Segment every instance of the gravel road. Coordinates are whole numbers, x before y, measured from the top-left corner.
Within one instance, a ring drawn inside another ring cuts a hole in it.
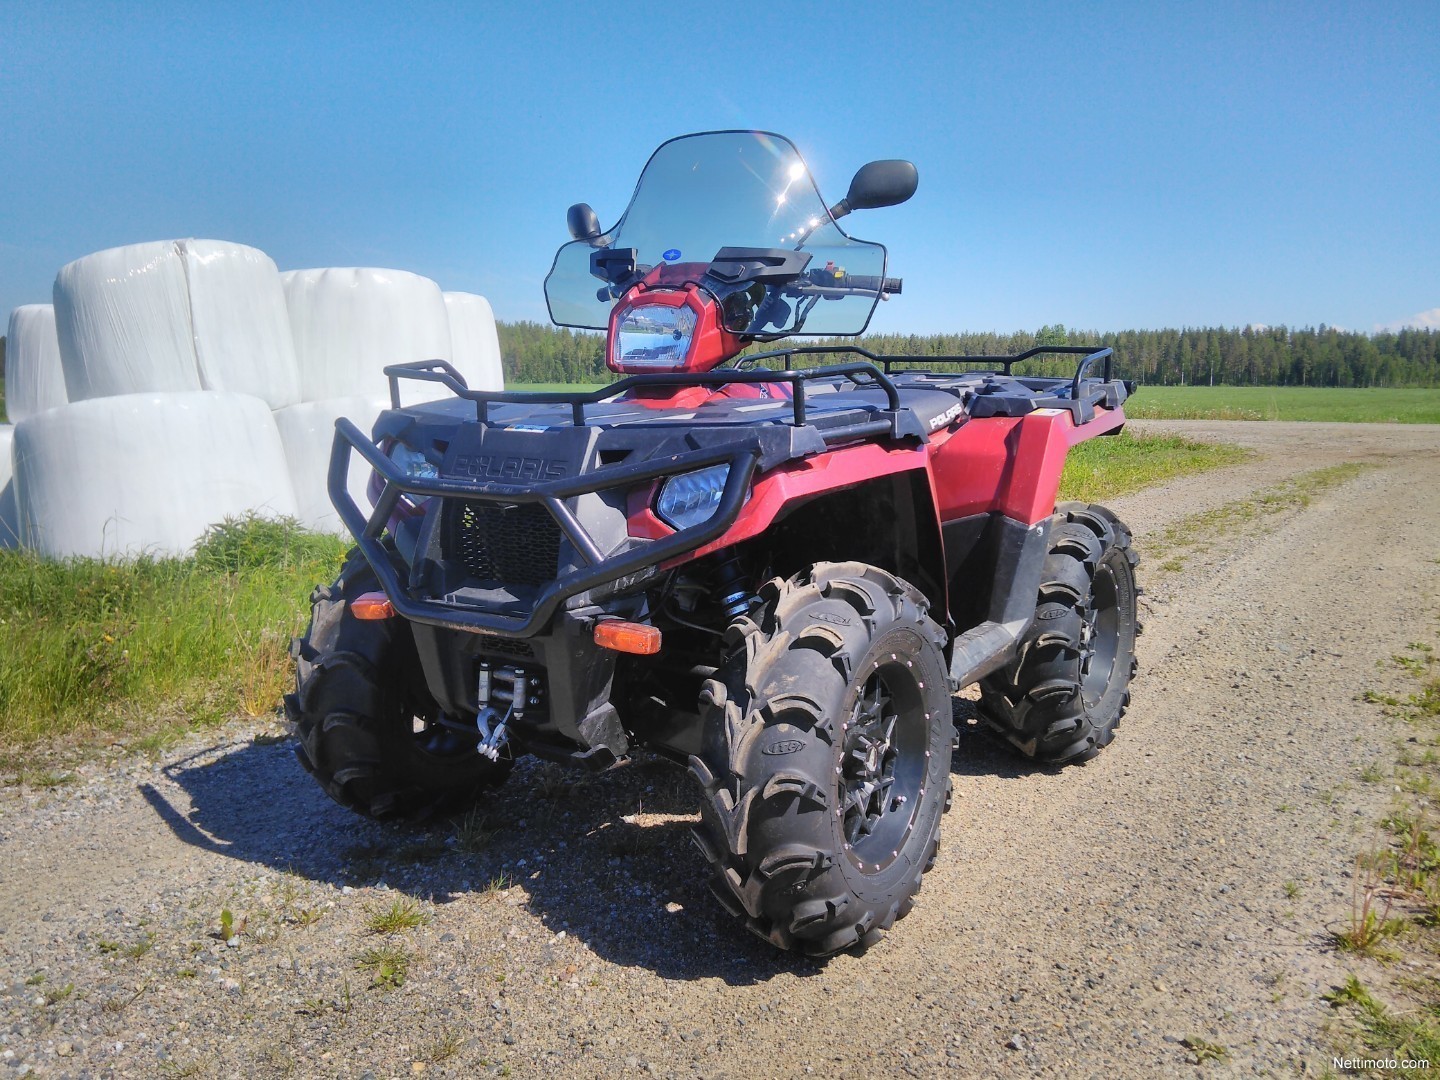
[[[649,1075],[691,1077],[1274,1074],[1324,1069],[1332,1051],[1321,993],[1342,980],[1348,965],[1325,942],[1349,910],[1351,860],[1371,842],[1389,790],[1358,781],[1367,763],[1393,761],[1395,732],[1360,693],[1400,682],[1376,663],[1434,631],[1440,563],[1440,427],[1150,421],[1132,425],[1255,446],[1257,461],[1117,500],[1143,555],[1167,527],[1316,467],[1357,459],[1375,466],[1311,502],[1214,541],[1175,572],[1142,562],[1147,624],[1133,706],[1113,747],[1089,765],[1057,771],[1027,767],[962,719],[954,806],[915,912],[867,954],[818,964],[779,954],[746,934],[705,893],[702,863],[686,837],[695,804],[684,773],[648,759],[597,777],[527,763],[461,837],[447,824],[423,833],[367,823],[331,804],[295,763],[290,745],[242,724],[189,741],[155,762],[117,751],[74,768],[74,781],[50,790],[12,783],[0,790],[0,1076],[555,1076]],[[392,946],[409,960],[402,986],[378,986],[357,959]],[[387,937],[367,929],[373,913],[412,900],[426,922]],[[1196,1066],[1187,1038],[1226,1048],[1224,1060]],[[232,912],[232,942],[218,939],[222,908]]]

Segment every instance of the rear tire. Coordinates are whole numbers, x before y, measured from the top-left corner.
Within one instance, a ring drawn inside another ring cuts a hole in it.
[[[1051,518],[1050,549],[1044,564],[1035,620],[1020,642],[1015,660],[981,682],[980,715],[1018,750],[1039,761],[1056,764],[1081,762],[1092,758],[1111,742],[1130,700],[1129,685],[1136,672],[1135,640],[1141,628],[1137,615],[1136,555],[1129,530],[1109,509],[1093,504],[1063,503]]]
[[[369,817],[418,819],[471,804],[486,789],[502,782],[511,767],[508,761],[493,763],[474,752],[475,742],[436,724],[437,706],[424,687],[408,623],[398,617],[362,622],[349,613],[349,600],[380,588],[377,577],[358,550],[352,550],[335,584],[318,587],[312,596],[312,620],[305,634],[291,646],[296,665],[297,691],[286,697],[286,709],[300,739],[296,757],[336,802]]]
[[[908,911],[938,848],[940,818],[950,801],[951,708],[942,629],[926,616],[926,600],[916,589],[882,570],[859,563],[822,563],[788,581],[773,580],[761,590],[762,604],[752,617],[733,624],[725,638],[731,653],[700,695],[705,749],[690,764],[706,795],[696,841],[714,871],[712,891],[759,936],[779,947],[821,957],[870,941]]]

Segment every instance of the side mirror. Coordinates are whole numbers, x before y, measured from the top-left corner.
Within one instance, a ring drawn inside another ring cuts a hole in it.
[[[597,215],[588,203],[577,203],[568,208],[567,215],[567,225],[571,236],[576,240],[590,240],[600,235],[602,231]]]
[[[889,159],[870,162],[859,169],[852,180],[846,198],[830,210],[833,217],[840,217],[854,210],[885,207],[903,203],[913,196],[918,186],[918,171],[914,163],[904,160]]]

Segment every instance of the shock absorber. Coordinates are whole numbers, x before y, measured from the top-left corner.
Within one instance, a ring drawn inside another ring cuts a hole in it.
[[[738,553],[732,547],[716,555],[721,560],[716,568],[716,576],[719,583],[719,605],[729,619],[733,620],[748,613],[750,609],[759,600],[748,587]]]

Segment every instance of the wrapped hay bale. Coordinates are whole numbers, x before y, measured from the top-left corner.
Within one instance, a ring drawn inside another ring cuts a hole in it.
[[[19,547],[19,529],[13,482],[12,449],[14,430],[13,425],[0,425],[0,549]]]
[[[5,409],[11,422],[16,422],[29,416],[66,403],[68,399],[61,364],[53,305],[36,304],[17,307],[10,315],[6,337],[4,367]]]
[[[389,406],[388,399],[349,397],[295,405],[275,412],[274,416],[289,467],[290,477],[296,498],[297,516],[306,528],[321,532],[344,534],[346,530],[332,504],[328,492],[328,472],[335,435],[335,420],[342,415],[368,434],[380,412]],[[358,453],[352,452],[348,485],[351,496],[362,511],[368,514],[371,508],[366,490],[372,473],[371,468]]]
[[[53,289],[59,351],[70,402],[138,392],[167,392],[200,390],[184,265],[173,241],[131,245],[91,254],[61,267]]]
[[[471,389],[490,390],[504,390],[504,378],[497,330],[491,305],[484,296],[461,292],[445,292],[443,296],[448,310],[454,366],[463,374]]]
[[[55,315],[59,352],[69,399],[75,401],[126,394],[206,389],[251,394],[278,408],[299,401],[299,377],[278,270],[265,253],[239,244],[210,240],[178,240],[129,245],[86,256],[61,268],[54,285]]]
[[[203,389],[246,394],[264,399],[274,410],[300,402],[300,379],[279,272],[269,256],[253,247],[213,240],[187,240],[179,242],[187,273],[197,364]]]
[[[388,398],[385,365],[432,359],[452,360],[449,317],[442,293],[434,281],[405,271],[359,268],[332,268],[289,271],[281,275],[300,375],[300,399],[309,403],[349,397]],[[449,395],[445,388],[412,382],[402,385],[402,402],[413,403]]]
[[[14,438],[14,484],[21,542],[49,558],[186,554],[211,524],[249,513],[295,516],[296,504],[282,445],[270,408],[259,398],[219,391],[116,396],[80,401],[27,418],[16,426]]]

